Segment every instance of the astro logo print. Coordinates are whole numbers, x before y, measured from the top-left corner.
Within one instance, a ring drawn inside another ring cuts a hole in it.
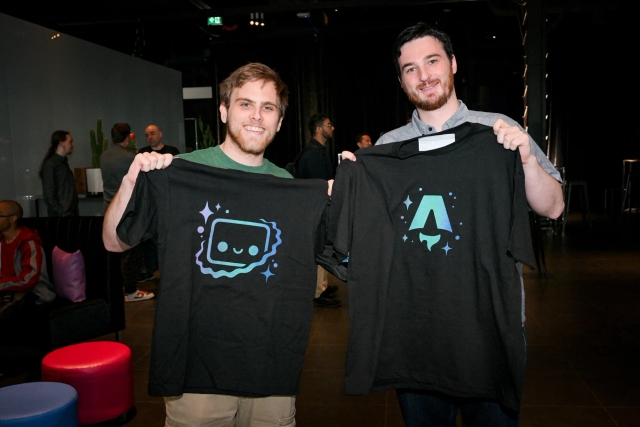
[[[453,248],[449,245],[455,240],[459,240],[461,236],[457,235],[453,236],[453,231],[451,222],[446,205],[449,204],[450,209],[455,209],[455,201],[457,198],[451,191],[447,196],[433,195],[422,195],[419,204],[407,231],[402,238],[405,243],[417,243],[426,247],[429,251],[433,251],[434,246],[445,251],[445,256]],[[407,196],[406,200],[403,202],[409,215],[411,210],[410,206],[415,203],[411,200],[411,196]],[[401,215],[401,219],[406,225],[405,215]],[[418,233],[411,233],[412,230],[419,230]],[[422,187],[418,190],[422,193]],[[459,226],[464,225],[460,221]],[[433,220],[429,222],[430,216]],[[448,236],[443,239],[443,235]],[[444,242],[444,246],[440,246]]]
[[[276,255],[277,248],[282,242],[280,237],[281,232],[277,227],[275,222],[271,222],[261,219],[257,222],[228,218],[229,210],[221,211],[219,202],[215,207],[216,211],[210,211],[208,202],[200,213],[204,218],[204,226],[198,227],[197,231],[203,239],[196,255],[196,263],[203,274],[208,274],[215,278],[225,277],[233,278],[240,274],[248,273],[261,266],[267,265],[266,269],[259,273],[265,276],[265,281],[275,274],[270,270],[279,266],[272,258]],[[208,220],[212,215],[217,215],[210,223],[207,234],[205,230]]]

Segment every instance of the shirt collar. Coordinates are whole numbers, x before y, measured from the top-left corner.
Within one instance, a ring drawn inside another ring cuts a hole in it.
[[[467,121],[468,117],[468,107],[460,100],[458,100],[459,104],[459,108],[457,110],[443,125],[443,131],[457,126]],[[417,109],[415,109],[412,115],[412,119],[411,126],[413,130],[419,134],[424,135],[438,133],[435,127],[420,120]]]

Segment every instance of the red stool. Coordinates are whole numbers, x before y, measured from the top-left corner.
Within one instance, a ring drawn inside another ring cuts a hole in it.
[[[80,425],[92,424],[117,418],[123,416],[133,407],[134,401],[131,352],[128,346],[120,343],[104,341],[83,343],[67,346],[53,351],[45,356],[42,362],[42,380],[59,382],[69,384],[77,390],[78,396],[78,420]]]

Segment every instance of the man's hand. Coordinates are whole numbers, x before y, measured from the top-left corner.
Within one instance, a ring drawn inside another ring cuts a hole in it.
[[[544,216],[554,219],[559,217],[562,213],[564,208],[564,201],[561,187],[558,182],[545,171],[540,165],[535,156],[531,154],[531,150],[529,136],[517,126],[510,126],[503,119],[498,119],[494,124],[493,128],[494,132],[497,136],[497,141],[507,149],[514,150],[519,149],[525,176],[525,187],[526,197],[530,207],[538,214]]]
[[[170,165],[173,159],[173,155],[169,154],[161,154],[154,152],[144,152],[136,155],[131,165],[127,174],[124,179],[133,186],[135,183],[138,175],[140,171],[146,172],[157,169],[163,169]]]
[[[343,161],[344,160],[356,161],[356,157],[355,154],[349,151],[343,151],[341,155]]]
[[[493,126],[494,134],[496,134],[498,143],[502,144],[505,149],[509,149],[513,151],[519,149],[523,165],[527,164],[531,157],[529,136],[516,125],[510,126],[502,119],[497,119]]]
[[[332,179],[330,180],[328,180],[328,195],[331,196],[332,192],[332,188],[334,180]]]
[[[140,171],[147,172],[151,170],[167,168],[171,163],[174,157],[170,154],[162,154],[151,152],[137,154],[132,163],[127,174],[123,179],[119,189],[109,206],[105,214],[102,234],[105,247],[108,251],[115,252],[120,252],[131,248],[119,239],[116,231],[116,227],[122,217],[130,199],[136,182],[137,177]]]

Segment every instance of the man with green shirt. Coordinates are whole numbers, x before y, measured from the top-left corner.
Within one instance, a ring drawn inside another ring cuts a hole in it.
[[[288,89],[277,74],[267,66],[257,63],[250,63],[234,71],[220,86],[220,118],[226,125],[226,138],[219,146],[180,155],[181,159],[220,168],[292,178],[289,173],[264,159],[264,152],[280,128],[288,100]],[[221,394],[205,394],[185,393],[179,396],[165,397],[167,418],[166,425],[214,426],[295,425],[295,396],[279,396],[251,397]],[[151,152],[138,154],[135,158],[105,216],[103,238],[106,248],[111,251],[122,251],[129,248],[117,235],[116,228],[130,200],[139,172],[165,168],[171,164],[173,156]]]

